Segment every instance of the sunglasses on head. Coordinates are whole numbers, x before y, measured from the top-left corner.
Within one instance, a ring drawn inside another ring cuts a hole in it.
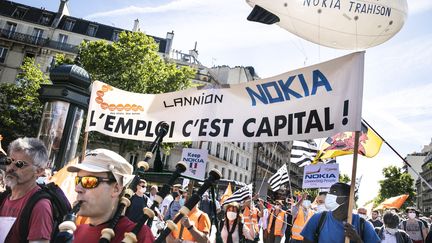
[[[98,186],[100,182],[113,182],[117,181],[113,178],[107,178],[92,176],[76,176],[75,179],[75,185],[77,185],[81,183],[81,186],[86,189],[90,189],[94,188]]]
[[[18,168],[22,168],[29,165],[30,164],[25,161],[21,160],[17,160],[17,161],[9,157],[7,157],[5,161],[5,164],[8,166],[12,164],[13,164]]]

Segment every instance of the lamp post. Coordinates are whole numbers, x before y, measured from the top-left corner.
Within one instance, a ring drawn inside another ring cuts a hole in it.
[[[253,192],[256,193],[257,193],[256,188],[257,170],[259,158],[259,151],[261,147],[262,149],[263,145],[263,144],[259,142],[257,142],[255,148],[256,148],[255,161],[254,171],[253,178]]]
[[[89,88],[91,81],[89,73],[84,69],[77,65],[62,65],[52,69],[50,73],[50,78],[53,84],[42,85],[39,91],[40,94],[39,99],[45,103],[38,134],[38,138],[43,141],[48,150],[49,164],[52,169],[59,170],[69,161],[75,156],[84,115],[84,111],[88,108],[88,104],[90,95]]]

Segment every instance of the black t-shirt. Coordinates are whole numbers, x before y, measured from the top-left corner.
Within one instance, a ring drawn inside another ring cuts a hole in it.
[[[147,206],[147,203],[148,199],[146,195],[144,195],[141,197],[140,197],[135,194],[131,197],[130,202],[131,200],[131,204],[127,209],[125,215],[132,221],[136,223],[137,222],[138,222],[140,218],[144,215],[143,210],[143,208]]]
[[[383,225],[383,223],[378,219],[374,221],[375,220],[369,219],[369,223],[370,222],[373,224],[374,228],[378,227],[382,227]]]

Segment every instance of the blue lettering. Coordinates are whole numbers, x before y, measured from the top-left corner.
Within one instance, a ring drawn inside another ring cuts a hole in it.
[[[284,101],[284,99],[282,95],[282,93],[277,84],[275,81],[273,81],[271,82],[262,84],[262,86],[267,97],[271,104],[272,103],[280,102]],[[277,97],[275,98],[273,98],[269,90],[269,87],[273,87],[277,94]]]
[[[325,87],[327,91],[331,91],[332,89],[330,84],[325,76],[318,70],[314,70],[313,73],[313,84],[312,88],[311,95],[315,95],[318,87],[323,86]]]
[[[265,95],[264,91],[263,91],[261,86],[259,85],[257,85],[258,90],[260,94],[258,94],[251,89],[252,88],[246,87],[246,89],[247,91],[252,100],[252,106],[256,106],[256,101],[254,97],[258,98],[262,103],[267,104],[268,104],[268,100],[266,96]]]

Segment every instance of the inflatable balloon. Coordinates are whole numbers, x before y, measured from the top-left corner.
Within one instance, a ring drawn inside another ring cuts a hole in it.
[[[392,38],[402,27],[406,19],[408,9],[406,0],[245,0],[253,9],[247,20],[268,24],[277,24],[281,27],[298,36],[317,44],[338,49],[364,49],[378,45]]]

